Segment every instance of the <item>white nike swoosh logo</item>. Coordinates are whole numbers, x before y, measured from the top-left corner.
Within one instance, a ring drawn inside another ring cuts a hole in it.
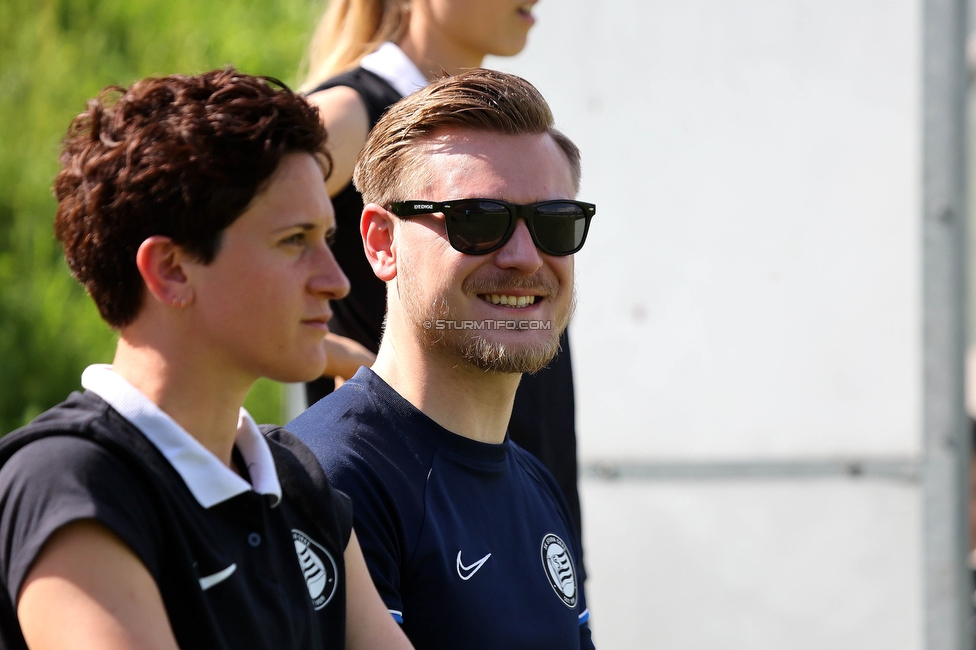
[[[200,578],[199,581],[201,587],[204,591],[227,579],[233,574],[236,569],[236,564],[232,564],[221,571],[211,575]]]
[[[481,568],[491,555],[490,553],[466,567],[462,562],[461,557],[461,552],[459,550],[456,561],[458,576],[463,580],[467,581]]]

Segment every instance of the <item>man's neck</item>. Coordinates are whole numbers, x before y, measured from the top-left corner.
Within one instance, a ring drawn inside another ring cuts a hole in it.
[[[522,375],[488,372],[460,359],[446,351],[424,351],[410,345],[399,346],[385,338],[372,369],[406,400],[444,428],[458,435],[481,442],[499,444],[504,441],[513,406],[515,393]]]

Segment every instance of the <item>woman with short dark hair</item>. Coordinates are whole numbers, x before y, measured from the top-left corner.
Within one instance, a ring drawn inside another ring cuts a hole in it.
[[[55,190],[58,202],[55,230],[73,274],[120,337],[113,364],[88,367],[81,379],[85,389],[0,441],[0,648],[405,648],[410,646],[376,595],[353,532],[348,497],[333,491],[307,448],[280,428],[261,432],[241,405],[250,387],[260,376],[291,383],[317,376],[326,363],[323,343],[332,300],[347,294],[349,284],[327,245],[336,222],[324,182],[331,169],[324,130],[313,106],[274,80],[252,77],[228,68],[200,75],[145,79],[127,88],[109,88],[74,120],[65,139]]]

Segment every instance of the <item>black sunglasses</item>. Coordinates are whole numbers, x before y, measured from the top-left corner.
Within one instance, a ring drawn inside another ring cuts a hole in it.
[[[524,218],[533,241],[538,249],[550,255],[561,256],[572,254],[581,249],[585,241],[591,217],[595,214],[596,208],[594,204],[570,200],[554,200],[524,205],[519,205],[496,199],[462,199],[452,201],[438,202],[415,200],[392,202],[389,209],[395,215],[406,218],[439,212],[444,214],[448,239],[453,249],[466,254],[488,254],[501,248],[511,237],[519,218]]]

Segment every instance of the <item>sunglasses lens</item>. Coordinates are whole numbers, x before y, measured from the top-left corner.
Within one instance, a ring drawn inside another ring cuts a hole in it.
[[[510,212],[505,205],[489,201],[459,201],[445,214],[448,221],[447,227],[452,247],[461,252],[474,253],[485,252],[500,244],[508,231],[511,218]]]
[[[587,225],[587,219],[582,207],[573,203],[563,202],[552,202],[538,206],[533,218],[535,234],[539,245],[550,253],[559,255],[573,253],[581,247],[586,233]]]

